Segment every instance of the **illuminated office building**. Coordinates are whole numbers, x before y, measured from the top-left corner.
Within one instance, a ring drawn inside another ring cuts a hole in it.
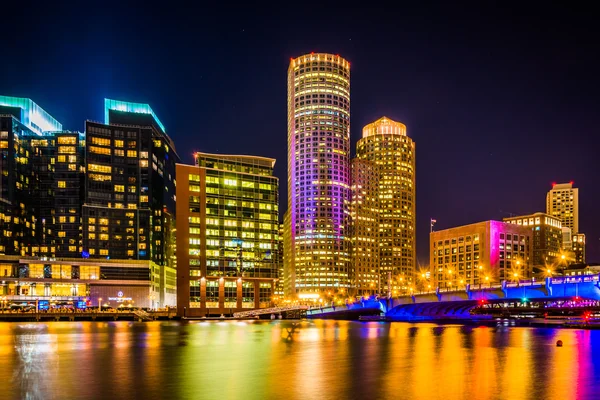
[[[175,165],[179,160],[172,141],[166,133],[163,126],[149,106],[106,99],[105,104],[106,120],[104,124],[86,121],[85,198],[83,208],[83,251],[93,257],[152,260],[160,265],[172,265],[174,258],[171,248],[175,200]]]
[[[350,171],[349,164],[350,142],[350,64],[338,55],[318,53],[302,55],[291,60],[288,71],[288,214],[285,219],[289,225],[285,230],[290,251],[286,253],[284,270],[293,275],[291,292],[301,296],[332,290],[345,290],[350,286],[349,267],[348,207],[350,199]]]
[[[511,223],[496,221],[485,221],[477,223],[438,231],[430,233],[430,269],[431,283],[426,283],[432,287],[449,288],[464,288],[467,284],[476,285],[531,278],[532,274],[532,232],[530,228]],[[417,287],[425,283],[417,282]]]
[[[379,233],[379,199],[378,195],[379,169],[377,164],[369,160],[354,158],[351,162],[352,199],[350,208],[351,222],[350,236],[352,241],[351,262],[351,271],[350,276],[352,285],[360,295],[372,293],[379,289],[380,257],[380,247],[378,239]]]
[[[51,154],[46,153],[46,164],[42,167],[37,159],[37,142],[45,140],[45,136],[51,136],[47,132],[62,131],[62,125],[30,99],[0,96],[0,226],[2,230],[0,237],[0,255],[38,255],[45,242],[43,223],[51,223],[42,218],[40,209],[47,205],[39,201],[42,196],[45,200],[52,195],[52,183],[47,179],[53,168]],[[42,184],[45,194],[41,196],[34,190]],[[52,253],[48,246],[43,253]]]
[[[68,264],[74,280],[84,260],[101,258],[107,260],[145,260],[146,281],[151,285],[149,296],[156,305],[175,304],[176,281],[174,243],[175,181],[175,163],[179,161],[172,142],[164,130],[164,126],[148,105],[105,99],[105,124],[86,121],[86,133],[63,131],[62,126],[31,100],[0,96],[0,142],[2,179],[1,183],[0,222],[4,234],[0,238],[0,254],[37,257],[39,262],[31,261],[36,267],[43,265],[44,274],[30,273],[22,260],[15,268],[6,268],[7,279],[19,279],[36,283],[35,279],[47,279],[48,287],[42,293],[54,296],[54,279],[63,279]],[[4,289],[16,296],[42,292],[22,289],[18,283],[13,289]],[[54,261],[65,262],[59,275],[52,273]]]
[[[579,215],[578,188],[573,188],[573,182],[570,183],[554,184],[551,190],[547,193],[546,202],[546,213],[550,215],[561,219],[562,223],[562,226],[570,229],[572,234],[579,232]]]
[[[272,304],[279,264],[278,179],[273,175],[274,159],[254,156],[195,153],[196,165],[177,164],[177,207],[178,313],[182,316],[230,315],[237,311],[268,307]]]
[[[554,217],[541,212],[528,215],[504,218],[504,222],[530,228],[532,232],[532,265],[543,272],[556,263],[561,261],[561,257],[563,248],[563,242],[562,223],[560,218]]]
[[[357,155],[352,164],[352,184],[353,194],[351,211],[352,223],[354,284],[359,292],[372,292],[375,286],[380,292],[406,289],[414,284],[415,264],[415,221],[416,217],[415,200],[415,143],[407,136],[405,124],[383,117],[363,128],[363,137],[357,142]]]

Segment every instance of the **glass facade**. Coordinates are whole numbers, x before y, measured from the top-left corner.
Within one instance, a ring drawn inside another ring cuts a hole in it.
[[[349,287],[349,266],[348,207],[350,199],[350,170],[349,165],[350,143],[350,63],[337,55],[319,53],[304,55],[291,60],[288,71],[288,198],[289,228],[285,227],[285,234],[289,236],[290,252],[286,254],[284,269],[295,276],[291,281],[294,292],[319,292]]]
[[[274,159],[252,156],[223,155],[195,153],[196,166],[177,164],[177,254],[179,271],[178,278],[178,307],[182,313],[185,308],[187,316],[225,313],[229,314],[232,310],[257,307],[261,302],[257,297],[260,292],[258,285],[266,282],[269,287],[268,304],[272,301],[274,282],[276,278],[279,264],[278,179],[273,176]]]

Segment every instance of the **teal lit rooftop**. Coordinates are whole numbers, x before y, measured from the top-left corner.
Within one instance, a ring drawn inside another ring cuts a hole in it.
[[[41,135],[45,132],[58,131],[62,131],[62,124],[55,119],[43,109],[30,99],[6,96],[0,96],[0,106],[20,108],[21,110],[20,122],[36,134]]]
[[[124,112],[134,113],[141,114],[146,114],[151,115],[159,127],[166,133],[166,129],[152,109],[148,104],[137,103],[115,100],[105,98],[105,124],[109,124],[109,111],[112,110]]]

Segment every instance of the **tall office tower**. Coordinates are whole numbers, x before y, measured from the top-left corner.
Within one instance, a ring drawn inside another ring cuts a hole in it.
[[[378,192],[379,180],[379,167],[374,161],[354,157],[351,162],[351,180],[352,198],[350,207],[351,223],[350,235],[352,240],[351,263],[351,282],[358,295],[366,295],[380,289],[380,261],[379,226],[380,204]]]
[[[415,143],[406,134],[406,125],[383,117],[363,128],[363,136],[357,143],[357,160],[353,165],[357,166],[353,172],[355,191],[353,195],[356,200],[356,216],[353,216],[353,234],[356,245],[353,250],[354,266],[358,278],[363,277],[375,283],[380,291],[389,291],[407,288],[414,284],[415,264],[415,230],[416,226],[415,189]],[[378,245],[378,254],[374,257],[370,257],[375,248],[373,244]],[[358,279],[357,285],[365,285]],[[365,167],[372,164],[377,167]]]
[[[166,133],[163,125],[148,105],[105,99],[105,124],[86,121],[85,197],[83,208],[83,252],[91,257],[106,257],[122,259],[150,260],[161,266],[174,267],[173,241],[175,202],[175,165],[179,160],[172,141]]]
[[[39,225],[38,210],[39,204],[32,189],[35,185],[34,170],[31,160],[32,155],[31,142],[43,138],[46,132],[61,131],[62,125],[30,99],[0,96],[0,218],[0,226],[3,232],[0,236],[0,254],[13,255],[36,255],[43,244],[42,233],[37,229]]]
[[[560,184],[554,184],[551,190],[547,193],[546,204],[546,213],[552,216],[560,218],[562,221],[562,226],[571,229],[571,234],[579,233],[578,188],[573,188],[573,182]]]
[[[199,316],[229,314],[246,309],[269,307],[272,303],[279,264],[278,179],[273,174],[275,159],[253,156],[196,153],[196,166],[177,164],[177,203],[178,313],[183,316]]]
[[[349,268],[348,205],[350,198],[349,154],[350,150],[350,64],[338,55],[318,53],[304,55],[291,60],[288,71],[288,199],[289,227],[285,231],[291,252],[285,255],[286,269],[295,275],[293,292],[305,295],[334,290],[346,290],[349,286]]]

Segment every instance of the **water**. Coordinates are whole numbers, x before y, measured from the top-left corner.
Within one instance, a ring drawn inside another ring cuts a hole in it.
[[[136,323],[128,322],[110,322],[0,323],[0,398],[59,399],[324,399],[557,399],[600,399],[600,360],[594,364],[593,355],[600,352],[600,331],[568,330],[504,327],[492,328],[399,323],[328,321],[213,321],[187,323],[169,322]],[[554,345],[559,338],[565,343],[561,349]]]

